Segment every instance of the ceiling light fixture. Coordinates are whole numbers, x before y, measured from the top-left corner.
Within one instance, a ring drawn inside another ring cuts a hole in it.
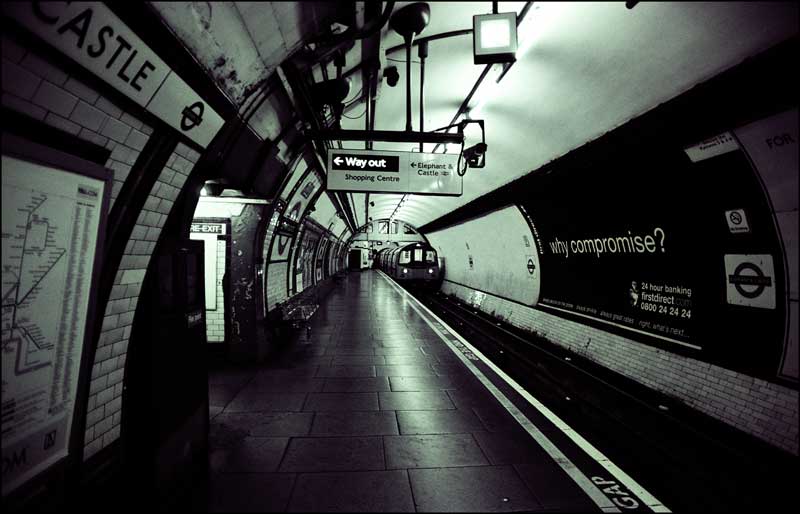
[[[473,16],[473,55],[475,64],[484,64],[514,62],[517,48],[517,16],[516,12],[496,13],[497,2],[493,2],[494,6],[494,13],[490,14]]]
[[[522,57],[531,47],[542,31],[562,10],[561,6],[551,5],[542,6],[529,2],[516,17],[516,26],[518,37],[517,49],[515,54],[516,58]],[[498,93],[500,83],[516,61],[493,63],[476,92],[472,95],[467,106],[467,117],[474,116],[483,109],[487,100],[494,97]]]

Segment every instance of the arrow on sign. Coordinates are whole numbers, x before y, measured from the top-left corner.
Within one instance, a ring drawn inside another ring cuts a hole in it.
[[[333,159],[333,162],[338,165],[340,165],[343,161],[341,157],[337,156],[337,157]]]

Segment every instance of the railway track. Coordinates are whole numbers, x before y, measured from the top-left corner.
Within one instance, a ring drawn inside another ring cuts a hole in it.
[[[675,512],[725,512],[746,509],[785,508],[797,504],[797,495],[793,494],[798,470],[798,459],[788,456],[695,411],[666,396],[651,390],[536,336],[504,324],[440,293],[406,288],[410,292],[520,384]]]

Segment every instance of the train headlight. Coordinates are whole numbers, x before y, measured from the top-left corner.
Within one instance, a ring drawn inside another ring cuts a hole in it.
[[[433,274],[434,272],[435,271],[431,268],[429,268],[428,271],[429,274]]]
[[[405,268],[402,268],[402,272],[403,274],[407,274],[408,272],[409,271]]]

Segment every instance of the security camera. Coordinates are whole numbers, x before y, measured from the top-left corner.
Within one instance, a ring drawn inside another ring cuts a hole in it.
[[[399,80],[399,74],[398,70],[396,66],[390,66],[384,70],[383,74],[387,81],[387,84],[391,87],[395,87]]]
[[[488,146],[482,142],[468,148],[463,151],[463,156],[470,168],[482,168],[485,164],[485,156]]]

